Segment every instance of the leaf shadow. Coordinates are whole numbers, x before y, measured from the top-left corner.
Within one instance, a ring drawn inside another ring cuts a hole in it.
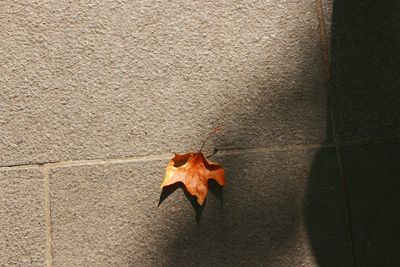
[[[163,187],[160,196],[158,207],[173,193],[178,189],[181,189],[184,193],[185,197],[189,200],[195,212],[195,219],[197,224],[200,225],[201,218],[202,214],[207,202],[207,197],[202,206],[197,201],[197,197],[191,195],[186,188],[182,182],[178,182],[171,185]],[[216,182],[212,179],[208,179],[208,188],[211,193],[216,197],[221,204],[221,207],[223,207],[223,187]]]

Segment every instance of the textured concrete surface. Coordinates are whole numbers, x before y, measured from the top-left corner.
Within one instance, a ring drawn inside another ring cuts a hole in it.
[[[45,234],[44,211],[44,183],[39,169],[32,169],[30,170],[0,170],[0,266],[43,266],[45,259]]]
[[[356,1],[335,1],[333,15],[334,25],[332,32],[333,37],[332,42],[332,87],[333,87],[336,123],[341,143],[357,140],[374,140],[400,138],[400,100],[399,93],[400,83],[399,74],[400,56],[398,52],[400,41],[400,26],[398,19],[400,12],[400,6],[393,1],[384,2],[377,4],[370,0],[361,2]]]
[[[399,266],[399,198],[396,192],[400,171],[397,166],[400,132],[399,65],[399,5],[393,1],[334,1],[330,0],[290,1],[215,1],[211,2],[175,1],[108,1],[72,2],[7,0],[0,2],[0,230],[0,266],[338,266]],[[181,190],[176,191],[157,208],[168,153],[196,150],[215,125],[223,130],[207,144],[206,150],[221,149],[215,158],[227,169],[227,182],[222,203],[210,194],[199,227],[196,223],[193,209]]]
[[[317,266],[313,253],[310,247],[304,223],[302,202],[307,188],[308,175],[316,150],[299,151],[253,152],[226,155],[222,155],[214,159],[225,165],[228,179],[224,193],[223,204],[210,194],[199,226],[196,225],[192,208],[181,190],[175,192],[157,208],[158,199],[160,192],[159,184],[162,179],[167,160],[155,161],[144,161],[120,164],[67,167],[53,169],[50,174],[53,236],[53,262],[55,266],[249,266]],[[345,248],[349,248],[349,240],[343,226],[343,216],[335,218],[338,223],[337,231],[329,239],[342,253],[340,257],[346,262]],[[325,172],[320,168],[315,173],[319,178],[327,180],[339,180],[335,167],[331,167],[332,173]],[[326,209],[326,213],[335,210],[342,214],[344,208],[339,200],[320,204]],[[318,188],[326,192],[330,184]],[[340,190],[334,194],[343,194]]]
[[[343,181],[338,166],[335,148],[324,148],[318,150],[314,155],[312,165],[309,171],[307,183],[307,190],[303,199],[304,219],[308,231],[308,235],[318,266],[353,266],[350,227],[348,223],[348,212],[346,212],[346,206]]]
[[[398,192],[400,172],[399,165],[400,119],[400,99],[399,95],[400,79],[400,56],[398,52],[400,40],[400,25],[398,21],[400,7],[396,1],[379,2],[369,0],[365,1],[334,1],[332,20],[331,68],[332,102],[334,109],[335,125],[341,145],[339,151],[339,160],[342,164],[343,178],[347,187],[347,201],[349,208],[349,221],[352,231],[354,266],[400,266],[400,249],[399,244],[400,230],[400,200]]]
[[[220,148],[258,147],[290,144],[318,143],[326,141],[326,96],[322,72],[315,3],[311,1],[238,1],[196,2],[190,1],[158,2],[138,1],[44,2],[2,1],[0,9],[0,48],[0,92],[1,115],[0,120],[0,165],[9,165],[48,162],[75,159],[110,158],[196,149],[212,127],[219,125],[223,130],[216,141]]]
[[[400,195],[398,191],[400,184],[400,167],[399,163],[400,153],[400,143],[395,144],[373,145],[356,146],[348,147],[343,150],[344,174],[349,177],[349,186],[352,220],[355,253],[357,266],[398,266],[400,263],[400,246],[399,242],[400,232]]]

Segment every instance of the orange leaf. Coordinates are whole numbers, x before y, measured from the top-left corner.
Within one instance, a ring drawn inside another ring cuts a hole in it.
[[[205,199],[208,191],[208,179],[214,179],[219,185],[223,186],[225,181],[224,176],[224,169],[220,164],[212,162],[205,157],[202,152],[193,152],[195,153],[179,154],[175,154],[175,157],[171,159],[167,168],[165,177],[161,187],[165,187],[179,182],[183,183],[190,194],[197,197],[197,201],[199,205],[203,205]]]

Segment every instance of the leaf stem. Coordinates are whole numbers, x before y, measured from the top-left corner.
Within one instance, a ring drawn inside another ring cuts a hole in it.
[[[220,128],[214,128],[213,131],[210,132],[210,133],[203,143],[199,151],[200,152],[201,152],[203,148],[206,143],[211,137],[212,136],[217,132],[220,131]]]

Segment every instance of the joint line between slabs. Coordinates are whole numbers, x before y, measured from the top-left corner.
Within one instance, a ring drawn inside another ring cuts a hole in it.
[[[41,166],[40,169],[42,173],[44,181],[44,213],[45,219],[44,217],[45,225],[45,263],[46,267],[52,267],[52,255],[52,233],[51,214],[50,191],[50,185],[49,168],[46,166]]]
[[[317,16],[319,27],[320,42],[321,46],[323,60],[326,71],[326,75],[328,100],[329,111],[330,115],[332,131],[332,136],[335,148],[336,156],[337,163],[340,176],[342,180],[342,184],[344,197],[344,201],[346,209],[346,214],[348,229],[350,240],[350,248],[352,256],[352,265],[356,267],[356,261],[354,247],[354,241],[352,223],[352,216],[350,207],[350,201],[348,189],[348,183],[346,177],[344,173],[343,164],[343,160],[341,156],[340,144],[339,144],[337,131],[335,122],[334,107],[334,102],[331,79],[330,71],[330,67],[328,45],[325,26],[323,9],[322,6],[322,0],[315,0],[317,11]]]

